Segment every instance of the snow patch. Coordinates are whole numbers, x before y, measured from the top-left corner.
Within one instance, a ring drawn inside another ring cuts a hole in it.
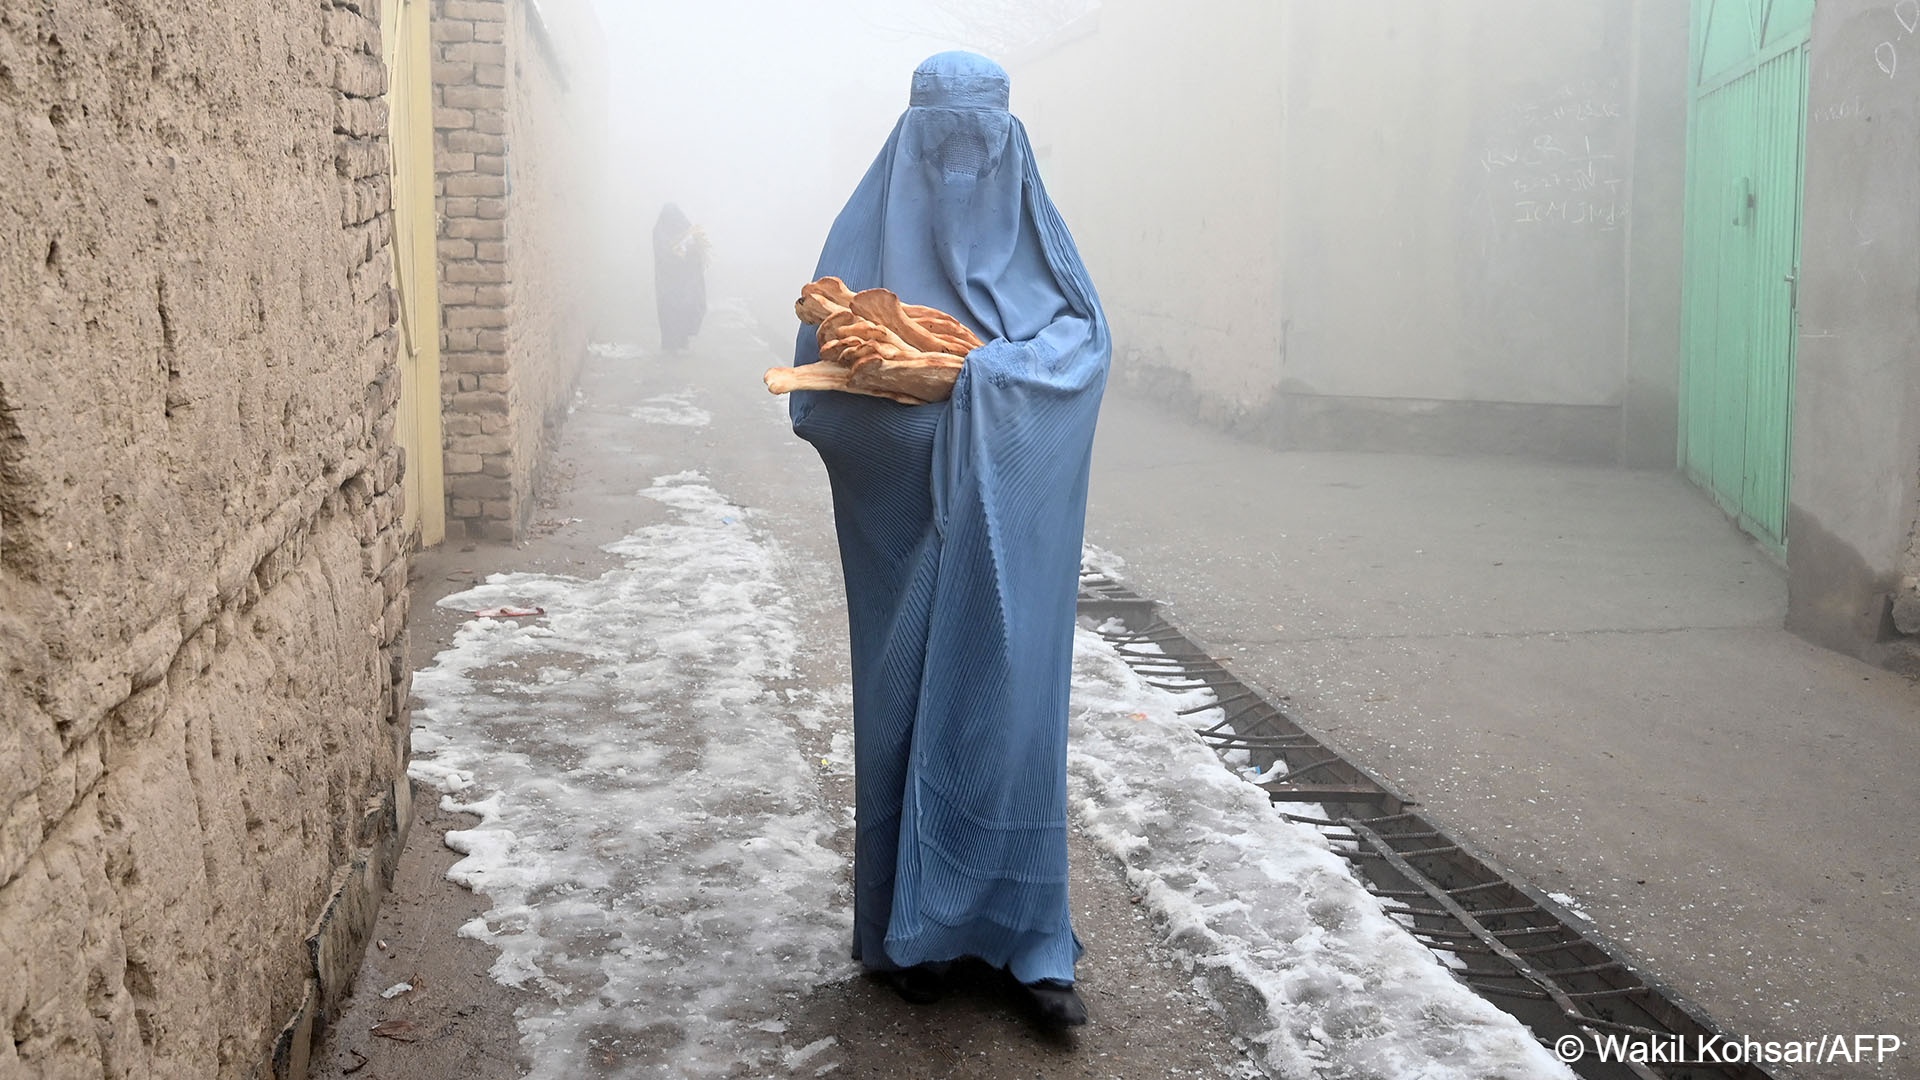
[[[673,511],[671,522],[646,527],[607,547],[623,564],[596,579],[508,573],[441,603],[455,611],[507,605],[544,607],[540,620],[470,620],[414,684],[420,699],[413,776],[442,790],[444,806],[479,818],[445,838],[463,857],[448,876],[488,895],[491,910],[457,932],[499,949],[492,976],[538,993],[516,1016],[533,1078],[576,1076],[589,1053],[632,1048],[632,1064],[679,1077],[837,1070],[834,1039],[787,1046],[780,1014],[793,996],[854,973],[846,866],[833,847],[852,826],[852,807],[826,805],[820,784],[851,769],[848,688],[771,689],[794,678],[801,637],[776,546],[696,471],[660,477],[643,494]],[[1151,687],[1085,625],[1077,632],[1069,755],[1070,795],[1077,826],[1118,859],[1182,965],[1272,1074],[1434,1080],[1571,1077],[1517,1021],[1473,994],[1369,896],[1319,832],[1287,821],[1193,733],[1220,715],[1204,683],[1156,675],[1175,692]],[[802,753],[799,730],[831,734],[824,759]],[[1090,547],[1089,563],[1110,574],[1124,562]]]
[[[655,396],[631,410],[630,416],[643,422],[672,426],[707,427],[713,419],[709,412],[693,404],[691,391]]]
[[[1087,542],[1083,547],[1081,570],[1082,577],[1103,577],[1117,580],[1122,578],[1127,561],[1119,554]]]
[[[589,345],[589,353],[597,358],[616,360],[633,360],[645,357],[648,353],[644,347],[630,343],[617,343],[597,342]]]
[[[1274,1075],[1426,1080],[1489,1080],[1573,1076],[1517,1021],[1448,975],[1446,967],[1383,911],[1317,831],[1285,820],[1259,788],[1228,771],[1177,711],[1212,699],[1206,691],[1172,693],[1150,686],[1102,638],[1083,627],[1076,638],[1074,702],[1069,749],[1070,797],[1081,829],[1125,864],[1128,880],[1155,916],[1182,964]]]
[[[605,548],[624,562],[595,580],[540,574],[503,574],[440,603],[454,611],[516,604],[546,609],[541,621],[472,619],[413,684],[420,700],[412,775],[446,793],[443,806],[479,817],[478,824],[446,833],[446,844],[463,855],[448,878],[488,895],[492,909],[458,931],[499,949],[492,977],[540,994],[517,1015],[532,1078],[574,1077],[592,1047],[643,1046],[648,1063],[676,1076],[721,1076],[743,1064],[779,1068],[790,1051],[767,1027],[791,995],[852,974],[845,862],[830,846],[846,818],[827,808],[784,701],[766,684],[791,677],[799,642],[794,604],[777,577],[778,551],[746,525],[747,514],[690,471],[660,478],[641,494],[674,510],[671,522],[647,527]]]
[[[1547,893],[1548,898],[1574,916],[1589,923],[1593,921],[1591,917],[1580,905],[1577,899],[1569,894],[1559,892]]]

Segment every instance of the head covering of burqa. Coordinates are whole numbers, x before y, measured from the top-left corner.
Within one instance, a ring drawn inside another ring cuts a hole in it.
[[[1095,421],[1109,366],[1110,342],[1102,309],[1069,232],[1041,184],[1025,129],[1008,111],[1009,79],[985,57],[955,52],[932,56],[913,75],[910,105],[829,233],[815,276],[836,275],[856,290],[881,286],[959,317],[986,343],[968,356],[949,402],[916,406],[825,390],[795,393],[790,407],[795,431],[817,448],[829,472],[849,608],[854,688],[857,823],[854,956],[881,971],[970,956],[1007,968],[1021,981],[1070,980],[1082,948],[1070,926],[1064,756],[1077,588]],[[816,336],[806,327],[799,337],[796,365],[818,361]]]
[[[694,233],[694,224],[676,204],[670,203],[663,207],[654,227],[652,240],[655,266],[656,301],[663,348],[676,352],[684,348],[700,328],[706,309],[706,297],[704,280],[705,256]]]

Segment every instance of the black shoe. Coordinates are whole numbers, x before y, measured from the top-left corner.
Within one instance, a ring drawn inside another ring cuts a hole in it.
[[[1072,982],[1057,980],[1043,980],[1021,984],[1043,1025],[1058,1028],[1083,1026],[1088,1023],[1088,1012]]]
[[[922,964],[910,967],[883,972],[882,976],[901,998],[912,1004],[925,1005],[937,1002],[945,995],[947,989],[945,965]]]

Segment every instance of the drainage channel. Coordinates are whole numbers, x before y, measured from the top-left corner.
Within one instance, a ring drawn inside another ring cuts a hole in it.
[[[1218,752],[1244,751],[1272,802],[1292,808],[1284,816],[1321,831],[1391,915],[1438,955],[1459,980],[1523,1022],[1549,1048],[1568,1034],[1583,1040],[1588,1052],[1571,1068],[1587,1080],[1769,1080],[1771,1074],[1755,1064],[1687,1060],[1700,1046],[1738,1045],[1697,1008],[1642,976],[1608,944],[1576,928],[1567,910],[1469,849],[1417,813],[1414,802],[1360,766],[1348,761],[1254,687],[1247,686],[1159,614],[1156,603],[1102,573],[1083,573],[1078,606],[1126,663],[1151,685],[1174,692],[1208,689],[1216,700],[1182,711],[1198,717],[1218,711],[1222,718],[1194,731]],[[1599,1061],[1602,1042],[1665,1050],[1658,1063]]]

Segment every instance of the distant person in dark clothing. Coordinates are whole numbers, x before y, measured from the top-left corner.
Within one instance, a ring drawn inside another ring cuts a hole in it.
[[[663,349],[669,352],[681,352],[698,331],[706,311],[706,293],[704,277],[709,245],[703,230],[697,226],[674,204],[666,204],[653,230],[656,301]]]

